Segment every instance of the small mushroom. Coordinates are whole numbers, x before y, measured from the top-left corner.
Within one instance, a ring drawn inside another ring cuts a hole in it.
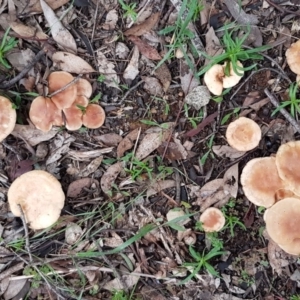
[[[244,74],[244,71],[242,70],[243,66],[241,62],[237,61],[237,66],[239,67],[238,71],[241,75],[235,73],[231,61],[230,63],[229,76],[224,76],[223,81],[223,88],[230,88],[238,84]],[[225,63],[223,67],[224,68],[224,72],[225,74],[226,63]]]
[[[300,165],[300,141],[292,141],[287,143],[280,146],[276,155],[276,163],[278,171],[279,176],[285,181],[286,181],[290,188],[295,194],[300,195],[300,175],[299,171]]]
[[[244,168],[241,175],[241,184],[243,188],[244,193],[248,200],[258,206],[269,207],[273,205],[280,196],[279,194],[279,190],[282,191],[286,186],[285,182],[279,177],[274,157],[266,157],[262,158],[256,158],[249,161]]]
[[[86,98],[90,98],[92,94],[92,87],[89,81],[85,80],[87,79],[80,78],[77,82],[76,84],[77,90],[77,96],[85,96]]]
[[[15,126],[17,116],[16,111],[13,107],[12,103],[11,102],[8,98],[1,96],[0,97],[0,142],[4,140],[13,130]]]
[[[205,232],[215,232],[219,231],[224,227],[225,223],[225,218],[221,210],[217,208],[211,207],[205,210],[201,215],[199,220],[202,224],[202,227]]]
[[[61,110],[57,108],[55,104],[51,101],[51,99],[46,97],[40,96],[36,97],[31,104],[29,115],[30,119],[35,126],[39,129],[45,132],[50,131],[53,125],[58,126],[62,126],[63,124],[62,114]]]
[[[58,219],[64,205],[65,197],[61,185],[57,179],[48,172],[40,170],[33,170],[22,175],[15,180],[11,185],[8,191],[8,201],[12,213],[16,216],[21,216],[21,211],[19,206],[20,204],[26,220],[30,227],[35,230],[46,228],[55,223]]]
[[[292,44],[291,45],[287,50],[286,52],[286,56],[287,62],[289,66],[293,73],[300,74],[300,40],[298,40],[298,41]]]
[[[105,113],[102,107],[96,104],[89,104],[86,108],[84,115],[83,113],[82,121],[83,125],[87,127],[87,128],[94,129],[101,127],[104,123],[105,119]]]
[[[297,198],[285,198],[266,210],[264,217],[266,224],[266,228],[268,233],[272,240],[276,243],[285,251],[290,254],[296,255],[300,255],[300,233],[299,229],[300,217],[300,200]]]
[[[71,83],[74,79],[74,78],[70,73],[62,71],[56,71],[58,72],[53,72],[49,75],[48,79],[49,93],[52,94],[57,91],[61,89],[63,90],[59,92],[51,97],[51,99],[59,109],[62,109],[70,107],[74,102],[76,98],[77,94],[77,86],[75,83],[70,85],[66,88],[64,88],[67,84]]]
[[[261,139],[261,130],[258,124],[252,120],[245,117],[241,117],[236,120],[230,123],[227,128],[226,133],[226,138],[229,145],[233,148],[239,151],[248,151],[253,149],[258,146]]]

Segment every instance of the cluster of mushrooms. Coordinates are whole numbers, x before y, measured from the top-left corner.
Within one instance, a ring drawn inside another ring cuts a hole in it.
[[[51,130],[52,126],[60,126],[65,125],[68,130],[74,131],[80,129],[83,125],[91,129],[99,128],[105,122],[105,113],[102,107],[97,104],[90,104],[89,99],[92,93],[92,85],[86,80],[81,78],[74,83],[74,78],[70,73],[62,71],[57,71],[50,74],[48,78],[49,97],[39,96],[34,99],[31,105],[29,113],[30,119],[37,128],[45,132]]]

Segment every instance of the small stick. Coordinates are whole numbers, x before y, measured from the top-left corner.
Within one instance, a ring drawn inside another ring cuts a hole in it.
[[[297,131],[299,134],[300,132],[300,126],[296,121],[284,108],[280,108],[280,110],[279,110],[281,113],[290,123]],[[275,96],[271,94],[271,92],[266,88],[264,91],[264,92],[270,100],[270,101],[276,108],[280,107],[280,105]]]
[[[20,204],[18,204],[18,206],[20,210],[21,214],[21,218],[23,225],[25,233],[25,247],[28,253],[30,263],[34,262],[33,261],[32,255],[30,249],[29,234],[27,225],[25,217],[24,212]]]
[[[65,90],[69,87],[77,82],[82,76],[81,74],[79,75],[70,82],[61,88],[56,91],[52,93],[47,96],[48,97],[50,98],[61,92]]]
[[[10,80],[8,81],[6,81],[1,84],[0,85],[0,89],[8,89],[24,77],[32,68],[41,58],[45,53],[45,49],[41,49],[33,59],[30,64],[29,64],[16,76]]]

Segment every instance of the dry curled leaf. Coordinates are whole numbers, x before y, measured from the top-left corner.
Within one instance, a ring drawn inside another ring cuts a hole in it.
[[[243,156],[246,152],[240,151],[237,150],[229,146],[225,145],[214,145],[212,148],[213,152],[218,156],[221,157],[225,157],[233,159],[235,159]]]
[[[164,92],[167,92],[171,83],[172,77],[170,72],[166,64],[164,62],[162,65],[155,70],[155,75],[159,80],[162,84]]]
[[[175,181],[173,180],[167,179],[169,180],[163,180],[152,183],[150,187],[149,188],[146,193],[147,197],[147,198],[158,193],[163,190],[169,188],[175,187]]]
[[[60,70],[72,73],[79,74],[84,74],[88,73],[95,72],[95,71],[90,64],[89,64],[81,58],[71,53],[65,52],[57,52],[53,54],[52,59],[53,62],[56,68],[60,69]]]
[[[145,83],[143,87],[149,94],[156,96],[162,96],[164,92],[161,84],[157,78],[153,77],[148,77],[150,76],[145,77],[143,76],[142,78]]]
[[[181,87],[185,95],[186,95],[196,87],[200,84],[200,83],[199,79],[195,76],[193,70],[190,69],[188,63],[185,61],[187,60],[180,60],[180,75]],[[193,65],[194,61],[193,57],[189,54],[188,55],[188,56],[191,61]]]
[[[106,30],[111,30],[115,29],[118,19],[118,14],[116,10],[117,9],[112,9],[114,10],[110,10],[106,16],[106,18],[105,22],[102,27]]]
[[[67,197],[74,198],[78,197],[81,193],[84,188],[88,188],[89,189],[93,183],[98,185],[98,182],[95,180],[91,178],[81,178],[70,183],[70,184],[68,187],[67,193]]]
[[[238,177],[238,163],[236,163],[228,169],[225,173],[223,178],[224,190],[225,192],[230,194],[231,196],[231,197],[235,198],[237,197],[238,187],[238,182],[239,184]]]
[[[94,138],[95,140],[100,142],[108,146],[116,146],[122,141],[122,137],[118,134],[111,132],[113,133],[109,133],[98,136],[94,136]]]
[[[125,36],[131,36],[129,35],[136,36],[140,36],[148,32],[155,26],[159,19],[160,15],[160,13],[154,13],[156,14],[152,14],[148,19],[147,18],[144,22],[137,25],[135,25],[126,31],[124,33]]]
[[[106,194],[110,194],[112,191],[112,187],[118,175],[123,169],[123,167],[121,161],[110,166],[102,176],[100,182],[102,191]]]
[[[20,14],[25,15],[29,15],[33,14],[40,13],[43,11],[40,3],[40,0],[14,0],[14,2],[18,9],[17,8],[17,13]],[[69,2],[69,0],[47,0],[47,4],[54,10],[58,9],[60,7]]]
[[[123,75],[124,79],[129,80],[134,80],[139,73],[139,68],[138,70],[139,62],[139,51],[137,46],[135,46],[133,52],[131,59],[129,63],[124,71]]]
[[[139,38],[140,37],[133,36],[129,36],[128,39],[134,43],[138,48],[142,55],[143,55],[149,59],[154,60],[161,60],[162,58],[159,54],[157,50],[153,47],[148,44],[144,41]]]
[[[125,152],[133,147],[134,143],[134,142],[138,137],[140,129],[136,128],[128,134],[126,136],[119,144],[117,148],[117,157],[119,158],[123,156]]]

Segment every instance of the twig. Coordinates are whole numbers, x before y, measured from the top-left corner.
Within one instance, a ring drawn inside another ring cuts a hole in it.
[[[0,89],[8,89],[24,77],[32,68],[41,58],[45,53],[46,53],[44,49],[41,49],[33,59],[30,64],[29,64],[16,76],[10,80],[8,81],[6,81],[1,84],[0,85]]]
[[[47,97],[51,98],[52,97],[61,92],[65,90],[69,87],[77,82],[82,76],[82,74],[79,75],[70,82],[61,88],[54,92],[48,95]]]
[[[293,14],[293,15],[300,16],[300,14],[297,10],[296,12],[286,9],[281,8],[281,7],[269,0],[266,0],[268,3],[269,4],[274,7],[282,13],[286,13]]]
[[[279,110],[281,113],[290,123],[297,131],[299,134],[300,132],[300,126],[296,121],[284,108],[280,108]],[[274,95],[272,95],[270,91],[266,88],[264,91],[264,92],[270,100],[273,105],[277,108],[281,107],[280,106],[279,102],[277,100]]]
[[[21,218],[23,225],[25,233],[25,247],[28,253],[30,263],[34,262],[33,261],[31,252],[30,248],[29,235],[28,229],[25,217],[24,212],[20,204],[18,204],[18,206],[20,210],[21,214]]]

